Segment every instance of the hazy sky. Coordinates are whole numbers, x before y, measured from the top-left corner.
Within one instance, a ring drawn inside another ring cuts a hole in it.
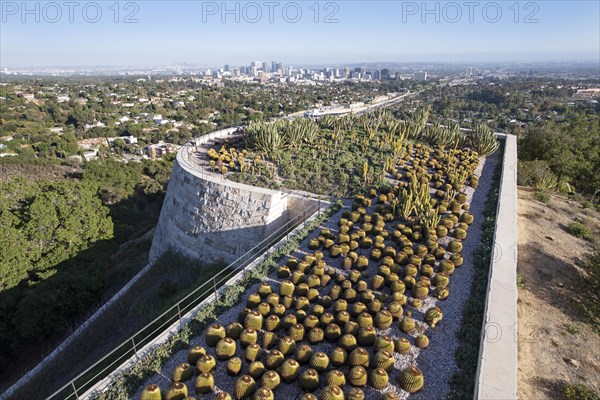
[[[454,2],[388,1],[258,1],[254,2],[188,1],[86,1],[26,2],[1,0],[0,67],[123,65],[168,65],[179,62],[215,65],[220,64],[245,65],[254,60],[280,60],[287,64],[336,63],[383,61],[491,61],[600,60],[600,1],[458,1]],[[124,22],[129,14],[130,23]]]

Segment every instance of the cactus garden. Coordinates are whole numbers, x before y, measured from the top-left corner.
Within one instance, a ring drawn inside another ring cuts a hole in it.
[[[473,275],[472,249],[479,242],[482,205],[492,183],[479,178],[496,164],[498,143],[490,130],[480,125],[466,132],[457,125],[426,125],[428,111],[420,111],[410,121],[398,121],[387,111],[348,117],[251,124],[244,136],[229,142],[216,144],[206,152],[206,166],[235,179],[254,184],[271,180],[285,187],[307,189],[344,196],[343,207],[302,242],[298,249],[280,260],[265,280],[245,292],[242,302],[219,316],[200,336],[193,339],[188,349],[180,351],[140,388],[136,396],[142,400],[206,398],[217,399],[411,399],[445,398],[449,393],[448,381],[456,367],[453,354],[459,349],[456,334]],[[289,184],[305,172],[298,185]]]
[[[469,182],[476,187],[476,179],[472,182],[466,163],[475,154],[485,156],[494,152],[499,147],[495,135],[484,125],[480,124],[463,131],[457,123],[427,125],[429,111],[425,109],[415,113],[410,120],[398,120],[391,111],[380,111],[359,115],[350,114],[339,118],[325,117],[317,121],[311,119],[281,120],[272,123],[256,122],[249,124],[243,133],[232,138],[215,142],[198,161],[211,171],[226,175],[228,179],[253,185],[274,188],[297,189],[319,194],[334,195],[342,197],[359,194],[373,187],[380,188],[390,184],[390,179],[400,178],[397,173],[413,173],[412,168],[433,171],[446,164],[445,168],[457,168],[445,172],[449,174],[443,183],[458,186],[464,182]],[[452,166],[446,162],[456,158],[463,164]],[[415,154],[419,157],[419,165],[409,165]],[[405,163],[410,168],[404,169]]]

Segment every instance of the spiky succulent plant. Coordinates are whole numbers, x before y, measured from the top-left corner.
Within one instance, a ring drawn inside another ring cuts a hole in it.
[[[304,336],[305,330],[304,326],[301,324],[296,324],[292,326],[291,326],[288,331],[289,335],[292,339],[296,341],[300,341],[303,340]]]
[[[276,389],[279,386],[280,382],[280,377],[279,375],[276,371],[270,370],[266,372],[265,372],[261,378],[261,382],[262,386],[272,390]]]
[[[258,339],[258,335],[257,331],[251,328],[247,328],[242,331],[239,339],[241,347],[244,348],[250,345],[250,344],[254,344],[257,343]]]
[[[197,363],[198,359],[204,355],[206,355],[206,350],[201,346],[195,346],[190,349],[190,350],[188,354],[187,360],[189,364],[194,365]]]
[[[375,317],[375,323],[378,329],[385,329],[389,328],[392,324],[393,320],[393,315],[387,310],[382,310],[378,312],[377,313]]]
[[[369,367],[369,353],[366,349],[362,347],[358,347],[351,352],[349,356],[348,362],[350,366],[358,366]]]
[[[375,342],[377,335],[376,330],[371,326],[369,327],[361,328],[358,333],[357,336],[357,342],[363,346],[372,346]]]
[[[265,360],[265,365],[266,363],[267,368],[272,370],[276,369],[284,362],[285,358],[284,354],[282,353],[278,350],[272,350],[267,356]]]
[[[161,391],[159,386],[155,384],[151,384],[144,388],[144,389],[141,394],[140,399],[141,400],[161,400],[162,398]]]
[[[300,375],[299,380],[300,386],[303,390],[307,392],[311,392],[315,390],[319,387],[319,375],[317,371],[310,368]]]
[[[235,385],[234,392],[236,399],[240,400],[249,397],[253,394],[256,389],[256,384],[254,379],[249,375],[244,375],[237,379]]]
[[[326,386],[322,391],[320,395],[320,399],[323,400],[343,400],[345,399],[343,391],[339,386],[331,385],[333,386]]]
[[[391,352],[385,350],[381,350],[376,353],[373,359],[373,365],[377,368],[381,368],[387,372],[391,371],[394,365],[394,360],[393,356]]]
[[[424,319],[427,324],[428,324],[433,328],[442,320],[443,316],[442,310],[438,307],[432,307],[426,311]]]
[[[342,387],[346,384],[346,379],[344,373],[339,370],[331,370],[326,376],[326,384],[330,386],[337,386]]]
[[[225,330],[226,330],[226,337],[228,337],[234,340],[238,340],[240,335],[244,328],[243,325],[237,322],[233,322],[229,324],[228,324]]]
[[[251,376],[252,378],[256,380],[260,379],[266,370],[265,366],[264,365],[261,361],[254,361],[248,365],[247,374]]]
[[[394,341],[394,349],[397,353],[402,354],[404,355],[409,353],[411,346],[411,345],[408,339],[403,337]]]
[[[385,351],[392,352],[394,349],[394,344],[392,339],[388,336],[378,336],[373,346],[374,350],[374,351],[378,352],[379,351]]]
[[[242,368],[242,360],[238,357],[233,357],[228,360],[226,367],[227,374],[231,376],[237,376],[240,372]]]
[[[417,367],[413,366],[409,366],[401,371],[399,380],[400,386],[402,389],[409,393],[415,393],[422,389],[424,385],[424,378],[422,372]]]
[[[224,327],[219,324],[215,323],[210,326],[207,330],[205,339],[208,346],[215,347],[220,340],[226,337],[226,332]]]
[[[367,372],[365,368],[361,366],[355,366],[350,369],[348,377],[348,382],[353,386],[358,387],[362,387],[367,384],[368,376]]]
[[[198,376],[195,382],[195,389],[198,394],[204,394],[209,393],[213,390],[215,385],[214,378],[212,374],[208,372],[201,372]]]
[[[348,354],[346,350],[344,348],[340,347],[336,347],[331,353],[330,357],[332,365],[339,367],[344,366],[346,363],[348,358]]]
[[[383,389],[388,386],[389,380],[388,374],[383,368],[377,368],[370,372],[369,379],[370,385],[374,388],[379,390]]]
[[[247,346],[244,353],[244,357],[248,362],[252,362],[257,360],[260,359],[262,351],[261,347],[257,344],[255,343]]]
[[[193,373],[193,369],[191,365],[187,363],[181,363],[175,368],[173,372],[172,379],[175,382],[181,382],[186,381],[192,377]]]
[[[309,362],[310,367],[319,372],[326,370],[329,365],[329,357],[323,352],[317,352],[312,355],[312,356]]]
[[[228,337],[222,339],[217,343],[216,350],[216,354],[218,359],[223,361],[228,359],[234,356],[236,352],[236,342],[232,339]]]
[[[279,368],[279,373],[281,378],[284,382],[288,383],[292,382],[298,378],[300,371],[300,364],[296,360],[292,359],[286,359]]]
[[[208,354],[206,355],[201,357],[198,361],[196,365],[196,368],[201,372],[211,372],[216,366],[216,361],[214,357]]]
[[[174,382],[170,387],[166,393],[165,398],[167,400],[184,400],[188,395],[188,388],[184,383],[180,382]]]
[[[365,400],[365,395],[362,389],[361,389],[357,387],[353,387],[349,389],[347,399],[350,400]]]
[[[349,334],[345,334],[340,338],[339,342],[339,346],[343,348],[344,350],[348,351],[352,351],[357,345],[357,340],[353,335]]]
[[[427,348],[429,344],[429,340],[427,336],[423,334],[421,334],[415,338],[415,344],[418,348],[423,349]]]

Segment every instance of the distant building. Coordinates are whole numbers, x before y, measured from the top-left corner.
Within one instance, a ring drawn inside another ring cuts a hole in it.
[[[381,80],[389,80],[390,78],[390,74],[389,69],[382,69],[381,72]]]
[[[174,145],[170,143],[166,143],[161,141],[160,143],[150,145],[145,148],[146,154],[149,158],[161,158],[166,155],[171,153],[176,152],[179,146]]]
[[[413,79],[416,81],[423,81],[427,80],[427,72],[415,72],[413,75]]]

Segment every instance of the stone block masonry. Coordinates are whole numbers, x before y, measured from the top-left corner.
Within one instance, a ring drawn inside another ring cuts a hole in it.
[[[285,224],[289,219],[299,214],[316,200],[274,190],[264,189],[227,180],[222,175],[210,172],[194,161],[197,147],[205,144],[212,140],[225,138],[235,132],[235,127],[213,133],[193,140],[196,146],[186,145],[178,153],[150,252],[150,263],[154,262],[162,254],[170,248],[205,263],[223,262],[231,263]]]

